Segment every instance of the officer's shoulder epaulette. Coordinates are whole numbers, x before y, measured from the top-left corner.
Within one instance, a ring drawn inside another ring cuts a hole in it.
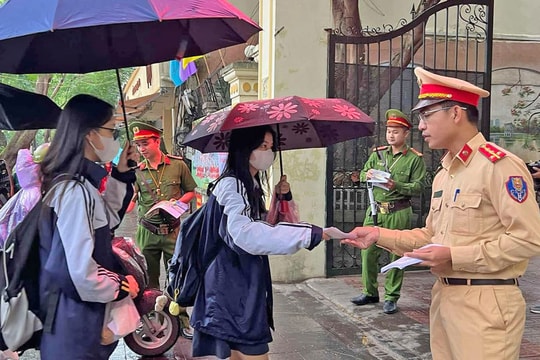
[[[411,147],[410,150],[411,151],[416,155],[420,157],[424,156],[423,155],[422,153],[415,149]]]
[[[493,163],[495,163],[503,158],[507,155],[503,150],[496,145],[492,143],[487,143],[485,144],[484,144],[479,147],[478,151]]]
[[[380,147],[375,147],[373,150],[373,152],[387,150],[389,146],[378,146]]]
[[[168,154],[166,154],[166,156],[172,159],[180,160],[184,160],[185,159],[181,156],[177,156]]]

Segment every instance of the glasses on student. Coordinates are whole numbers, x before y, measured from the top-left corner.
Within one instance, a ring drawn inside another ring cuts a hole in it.
[[[421,111],[417,113],[417,116],[420,121],[427,122],[428,117],[435,113],[443,110],[447,110],[452,108],[456,105],[452,106],[448,106],[440,108],[425,111]],[[463,110],[467,110],[467,108],[465,107],[460,107],[462,106],[458,107],[461,108]]]
[[[108,130],[112,132],[113,138],[115,141],[120,135],[120,129],[118,128],[112,128],[101,126],[100,126],[97,128]]]

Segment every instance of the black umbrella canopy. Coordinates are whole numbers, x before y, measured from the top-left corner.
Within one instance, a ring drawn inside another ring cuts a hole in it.
[[[26,91],[4,84],[0,84],[0,130],[21,130],[44,129],[50,129],[55,128],[62,109],[57,105],[47,96]]]

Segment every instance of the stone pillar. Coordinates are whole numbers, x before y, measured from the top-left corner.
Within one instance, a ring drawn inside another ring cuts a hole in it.
[[[253,61],[237,61],[223,68],[220,73],[224,80],[230,84],[230,90],[231,106],[233,106],[240,102],[256,100],[258,99],[258,64]]]
[[[162,121],[163,139],[168,153],[172,154],[174,153],[173,138],[174,130],[172,127],[172,109],[167,107],[162,109]]]

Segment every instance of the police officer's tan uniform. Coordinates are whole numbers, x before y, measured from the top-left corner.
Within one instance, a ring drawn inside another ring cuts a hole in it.
[[[377,244],[401,254],[429,243],[440,244],[451,247],[452,269],[440,275],[433,288],[430,315],[430,331],[432,355],[435,360],[463,359],[518,359],[525,320],[525,302],[516,281],[525,271],[530,257],[540,254],[540,217],[535,199],[532,178],[523,161],[516,156],[487,141],[479,132],[464,145],[460,152],[454,157],[447,155],[442,159],[442,167],[434,179],[430,211],[424,228],[405,231],[395,231],[381,228]],[[455,84],[450,78],[434,79],[425,70],[415,73],[423,80],[422,85],[441,82],[448,88]],[[429,95],[434,99],[461,95],[457,86],[456,94],[446,88],[431,88]]]

